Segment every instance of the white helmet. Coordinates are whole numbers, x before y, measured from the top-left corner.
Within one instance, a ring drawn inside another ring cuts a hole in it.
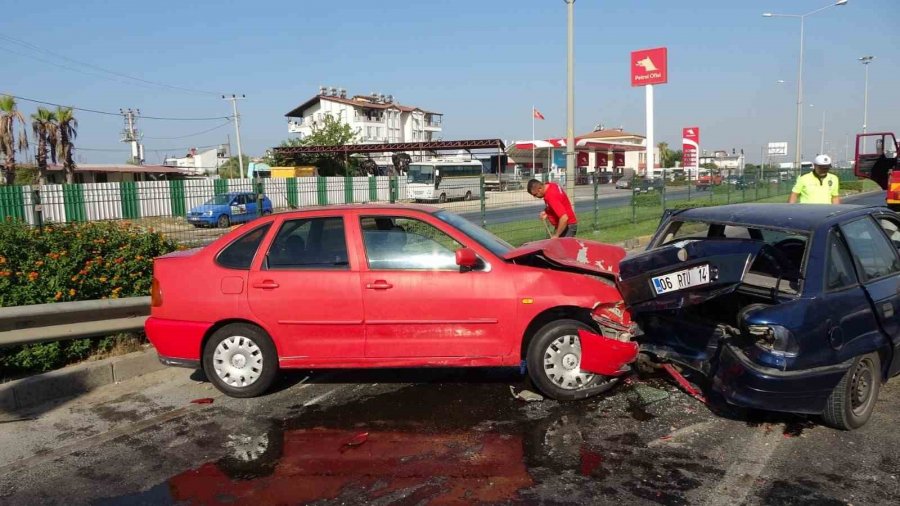
[[[819,166],[831,166],[832,162],[831,157],[827,155],[823,154],[815,157],[814,161],[814,165]]]

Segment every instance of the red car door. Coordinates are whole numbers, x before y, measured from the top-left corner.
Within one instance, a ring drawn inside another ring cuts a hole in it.
[[[248,297],[251,310],[273,332],[280,359],[300,359],[363,358],[365,339],[359,269],[350,261],[343,216],[320,214],[306,218],[288,219],[283,221],[260,266],[250,272]]]
[[[456,240],[444,229],[448,225],[432,223],[423,215],[417,218],[396,214],[389,216],[362,215],[359,220],[364,252],[364,262],[361,283],[366,325],[366,358],[446,357],[480,357],[501,356],[510,352],[514,344],[510,331],[515,314],[514,281],[488,266],[468,272],[461,272],[455,261],[455,250],[467,245]]]

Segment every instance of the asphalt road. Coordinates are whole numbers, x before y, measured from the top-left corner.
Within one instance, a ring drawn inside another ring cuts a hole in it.
[[[900,494],[900,431],[900,380],[885,385],[871,423],[856,432],[840,432],[819,425],[817,418],[740,411],[705,405],[681,392],[669,381],[656,375],[631,378],[603,396],[581,402],[524,402],[513,398],[509,388],[529,388],[516,370],[408,370],[301,372],[283,374],[274,393],[247,401],[223,397],[196,372],[172,368],[98,390],[80,398],[0,417],[0,504],[291,504],[317,502],[324,504],[525,503],[598,504],[888,504]]]

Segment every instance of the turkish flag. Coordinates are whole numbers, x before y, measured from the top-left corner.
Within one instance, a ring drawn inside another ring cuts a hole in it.
[[[536,119],[543,120],[545,119],[543,115],[535,108],[533,108],[533,117]]]

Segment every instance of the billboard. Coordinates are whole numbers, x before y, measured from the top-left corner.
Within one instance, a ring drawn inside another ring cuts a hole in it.
[[[683,130],[683,146],[682,150],[683,154],[682,165],[686,168],[698,168],[699,140],[699,127],[685,127]]]
[[[767,146],[767,152],[768,156],[786,156],[788,149],[788,142],[769,142]]]
[[[657,84],[662,84],[667,82],[667,47],[656,48],[633,51],[631,54],[631,83],[633,87]]]

